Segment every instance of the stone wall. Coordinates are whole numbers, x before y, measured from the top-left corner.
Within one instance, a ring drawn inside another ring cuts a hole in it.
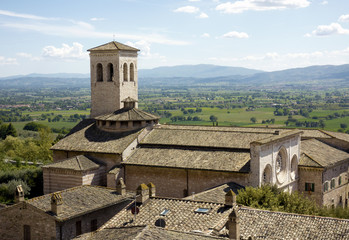
[[[256,187],[261,186],[264,182],[264,172],[268,167],[270,170],[270,175],[269,179],[271,184],[276,184],[279,188],[291,190],[296,187],[293,186],[297,184],[298,173],[297,171],[300,154],[300,134],[295,135],[287,136],[280,136],[279,139],[264,143],[251,143],[251,177],[249,182],[251,186]],[[285,162],[283,165],[285,169],[279,173],[278,173],[276,169],[276,162],[278,155],[280,151],[284,152]],[[294,157],[297,161],[295,165],[296,165],[294,176],[291,173],[291,162]]]
[[[323,176],[323,189],[324,193],[323,202],[324,205],[333,206],[343,206],[347,203],[348,204],[349,193],[348,180],[348,175],[349,165],[348,161],[345,161],[325,169]],[[328,188],[329,189],[325,190],[324,186],[327,182]],[[332,180],[335,186],[331,187],[331,182]]]
[[[46,194],[54,192],[63,190],[69,188],[82,185],[83,181],[83,175],[80,173],[75,171],[69,170],[61,170],[57,169],[43,168],[44,191],[44,194]]]
[[[209,171],[199,170],[191,170],[176,168],[172,168],[150,167],[128,165],[124,166],[125,172],[125,183],[128,190],[134,190],[142,183],[148,184],[146,183],[152,182],[156,187],[156,195],[160,196],[180,198],[190,195],[194,192],[197,193],[205,190],[208,188],[232,181],[244,185],[248,182],[248,174],[228,172]]]
[[[321,168],[300,167],[299,167],[298,172],[299,170],[299,177],[298,188],[299,192],[303,193],[304,196],[310,199],[314,199],[315,201],[318,205],[322,205],[323,203],[323,190],[322,177],[323,169]],[[314,192],[309,191],[305,191],[305,183],[314,183]]]
[[[123,51],[112,51],[106,52],[90,53],[91,86],[91,117],[95,117],[101,115],[113,112],[123,107],[123,103],[121,101],[128,97],[138,100],[138,85],[137,62],[137,52]],[[103,67],[103,81],[101,82],[97,81],[97,64],[101,63]],[[112,81],[107,81],[108,70],[107,67],[109,63],[113,64],[114,77]],[[123,66],[125,62],[128,67],[128,81],[124,81],[123,76]],[[134,63],[134,81],[130,81],[130,63]],[[136,102],[136,107],[138,106]]]
[[[19,203],[7,208],[1,209],[0,212],[0,239],[5,240],[24,239],[24,225],[30,226],[31,239],[45,239],[49,240],[56,239],[56,227],[55,220],[47,214],[36,209],[30,205],[25,203]]]
[[[58,162],[66,159],[69,158],[80,155],[88,155],[95,158],[106,165],[106,171],[108,171],[114,167],[115,165],[119,165],[121,162],[121,155],[119,154],[104,153],[86,152],[72,151],[68,151],[54,150],[53,153],[53,160],[54,162]]]
[[[114,216],[131,202],[129,199],[118,204],[115,204],[111,206],[77,217],[64,222],[61,226],[62,226],[62,239],[70,239],[76,236],[77,236],[76,231],[76,222],[81,221],[81,228],[82,234],[84,233],[91,232],[91,221],[93,220],[97,220],[97,228],[99,228],[110,219]],[[58,230],[58,240],[59,238],[59,232]]]

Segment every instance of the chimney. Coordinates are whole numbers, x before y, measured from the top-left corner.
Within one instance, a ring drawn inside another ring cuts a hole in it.
[[[23,185],[19,185],[16,187],[15,196],[15,203],[22,202],[24,201],[24,192],[22,186]]]
[[[63,200],[61,194],[58,192],[51,194],[51,211],[56,215],[58,215],[62,213],[63,207]]]
[[[119,194],[124,195],[126,194],[126,186],[124,182],[123,178],[120,178],[116,185],[116,190]]]
[[[225,206],[234,207],[232,206],[236,205],[236,195],[231,189],[226,193],[225,198]]]
[[[231,213],[230,212],[228,223],[227,222],[228,226],[229,234],[229,239],[234,239],[239,240],[240,238],[240,221],[237,210],[235,207]]]
[[[137,189],[136,194],[137,194],[136,198],[136,202],[142,204],[147,200],[149,199],[149,189],[143,182]]]
[[[156,189],[155,185],[151,182],[149,183],[147,184],[149,185],[147,185],[149,189],[149,197],[155,197],[156,193]]]
[[[279,130],[275,130],[274,135],[280,135],[280,131]]]

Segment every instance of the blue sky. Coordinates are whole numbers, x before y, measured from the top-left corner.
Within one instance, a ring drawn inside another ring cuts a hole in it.
[[[349,1],[345,0],[199,0],[174,1],[154,0],[101,0],[97,1],[83,0],[30,1],[26,0],[3,0],[0,5],[0,77],[20,74],[39,73],[89,73],[89,61],[87,49],[115,40],[141,49],[139,56],[139,69],[188,64],[211,64],[252,68],[268,71],[307,66],[331,64],[336,65],[349,63]]]

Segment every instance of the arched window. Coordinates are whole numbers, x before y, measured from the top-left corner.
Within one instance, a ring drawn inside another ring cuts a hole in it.
[[[107,81],[113,81],[114,73],[113,64],[109,63],[107,67]]]
[[[262,179],[264,184],[268,184],[271,183],[271,177],[272,169],[270,165],[268,164],[265,168],[263,172],[263,179]]]
[[[123,81],[128,81],[128,70],[127,63],[124,63],[123,66]]]
[[[298,177],[298,166],[297,157],[295,154],[292,158],[291,163],[291,179],[294,180]]]
[[[134,65],[132,62],[130,65],[130,81],[134,81]]]
[[[98,82],[102,82],[103,80],[103,67],[101,63],[98,63],[97,66],[97,73],[96,71],[97,75],[97,80]]]

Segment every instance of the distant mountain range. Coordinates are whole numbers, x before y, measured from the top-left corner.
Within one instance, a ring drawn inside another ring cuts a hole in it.
[[[141,69],[138,73],[140,87],[150,86],[169,87],[207,86],[226,87],[242,87],[250,89],[257,88],[294,88],[325,89],[329,87],[338,88],[349,87],[349,64],[335,66],[331,65],[317,66],[312,66],[304,68],[299,68],[270,72],[264,72],[259,70],[243,68],[201,64],[199,65],[185,65],[169,67],[160,67],[152,69]],[[33,74],[22,76],[13,76],[4,78],[0,78],[0,88],[26,88],[85,87],[90,87],[90,74],[80,74],[58,73],[56,74]]]

